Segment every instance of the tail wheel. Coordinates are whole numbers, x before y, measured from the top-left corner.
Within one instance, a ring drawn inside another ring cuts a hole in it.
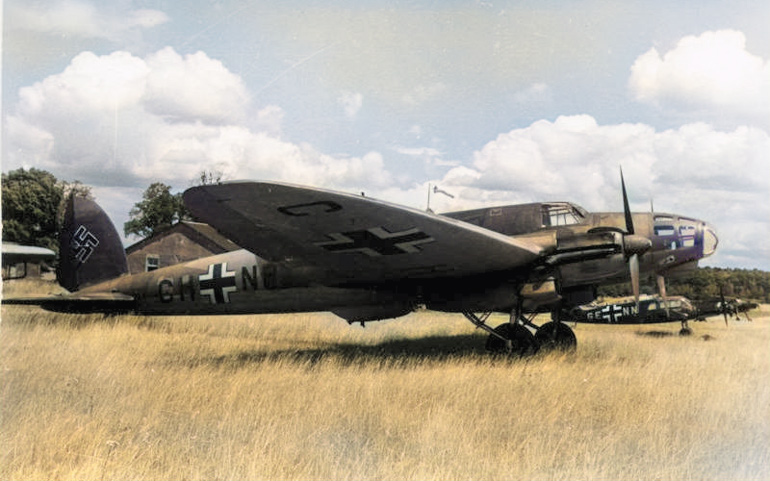
[[[538,328],[534,336],[541,348],[548,350],[556,349],[564,351],[572,351],[576,349],[577,343],[576,337],[572,329],[562,322],[551,321]]]
[[[491,352],[497,354],[508,354],[521,357],[535,354],[539,350],[539,345],[533,334],[526,328],[519,324],[504,323],[495,328],[494,332],[500,336],[510,340],[510,345],[505,341],[494,335],[489,336],[486,343],[486,349]]]

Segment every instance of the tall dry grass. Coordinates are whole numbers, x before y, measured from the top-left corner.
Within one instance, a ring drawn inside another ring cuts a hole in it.
[[[727,329],[720,319],[694,324],[695,336],[684,338],[674,335],[679,325],[631,326],[576,326],[579,347],[575,354],[548,354],[521,361],[489,356],[483,350],[484,336],[459,316],[421,312],[399,320],[353,327],[329,314],[185,318],[57,315],[22,306],[4,306],[0,333],[1,395],[0,479],[723,479],[770,480],[770,320],[766,306],[753,322],[732,323]]]

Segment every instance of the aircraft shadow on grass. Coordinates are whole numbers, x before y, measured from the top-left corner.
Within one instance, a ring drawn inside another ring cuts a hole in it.
[[[402,339],[387,341],[379,344],[367,346],[356,344],[334,344],[322,347],[309,349],[290,349],[273,351],[265,350],[249,350],[234,352],[230,354],[207,357],[197,357],[186,361],[192,366],[209,365],[213,367],[224,367],[241,368],[260,365],[267,362],[286,361],[315,366],[328,362],[341,362],[345,366],[385,362],[396,367],[422,361],[437,361],[478,358],[486,353],[483,346],[479,346],[479,336],[472,334],[453,336],[434,336],[417,339]]]

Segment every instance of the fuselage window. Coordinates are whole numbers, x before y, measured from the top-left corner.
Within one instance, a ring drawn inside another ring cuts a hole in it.
[[[675,226],[669,225],[655,225],[654,229],[655,235],[660,236],[672,236],[676,234]]]

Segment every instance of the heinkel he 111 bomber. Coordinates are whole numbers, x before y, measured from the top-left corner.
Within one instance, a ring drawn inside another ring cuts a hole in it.
[[[630,281],[637,300],[640,278],[656,277],[660,295],[665,296],[665,276],[695,268],[699,259],[714,253],[718,242],[714,228],[699,219],[664,213],[631,213],[621,173],[624,212],[591,214],[573,203],[561,202],[503,206],[437,215],[361,196],[274,182],[233,182],[189,188],[182,196],[190,212],[244,249],[129,276],[124,249],[108,216],[92,201],[78,197],[69,198],[60,239],[59,283],[71,293],[43,298],[5,299],[4,304],[37,304],[48,310],[63,312],[129,312],[141,315],[247,314],[329,311],[353,324],[405,316],[420,306],[437,311],[461,313],[475,325],[489,332],[488,350],[524,355],[545,347],[574,348],[577,340],[568,324],[571,309],[594,300],[599,285]],[[486,322],[492,312],[509,313],[509,321],[493,329]],[[551,321],[539,326],[533,324],[535,314],[551,312]]]

